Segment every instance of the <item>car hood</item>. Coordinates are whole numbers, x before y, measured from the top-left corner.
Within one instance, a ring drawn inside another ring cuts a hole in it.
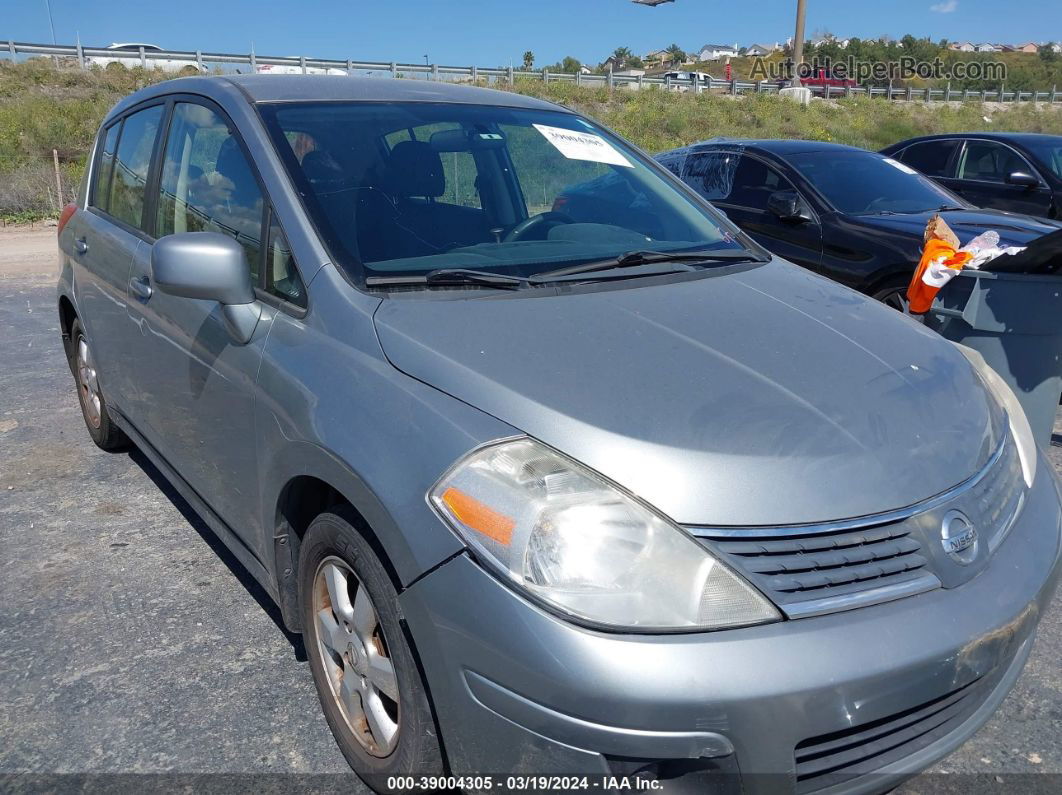
[[[374,317],[385,356],[400,370],[490,414],[595,469],[681,523],[697,525],[768,525],[819,522],[867,515],[911,505],[951,488],[980,469],[998,443],[1002,414],[964,357],[949,343],[905,317],[857,293],[780,260],[747,270],[651,283],[641,280],[568,294],[480,293],[473,298],[425,300],[407,297],[384,301]]]
[[[1001,246],[1024,246],[1034,239],[1061,229],[1062,223],[1009,212],[979,209],[946,211],[940,213],[964,245],[980,233],[989,230],[995,230],[1000,234]],[[873,216],[849,216],[849,220],[872,228],[905,235],[916,238],[920,247],[926,226],[936,212]]]

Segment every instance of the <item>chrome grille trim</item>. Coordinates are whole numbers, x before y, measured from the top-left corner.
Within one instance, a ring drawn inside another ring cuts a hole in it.
[[[1009,534],[1021,513],[1025,502],[1025,493],[1019,493],[1015,506],[1009,517],[1001,527],[997,533],[990,538],[988,544],[990,553],[994,553],[1003,542]]]
[[[793,619],[811,617],[879,604],[935,590],[941,586],[939,579],[931,573],[927,573],[915,579],[858,592],[819,599],[786,604],[783,608],[787,616]]]
[[[1002,456],[1010,439],[1009,431],[1003,437],[999,445],[982,469],[953,488],[913,505],[887,512],[848,519],[819,523],[792,525],[713,526],[697,525],[682,525],[690,534],[699,538],[755,538],[759,536],[791,536],[821,534],[858,529],[864,527],[900,522],[919,514],[941,506],[955,499],[976,486],[991,472]]]

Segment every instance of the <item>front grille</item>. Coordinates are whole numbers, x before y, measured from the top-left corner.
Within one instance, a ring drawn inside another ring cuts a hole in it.
[[[922,705],[870,722],[804,740],[795,747],[796,792],[805,793],[833,786],[857,777],[869,774],[922,749],[959,727],[983,702],[990,688],[992,676],[981,678]]]
[[[801,618],[885,602],[942,587],[953,589],[977,574],[1008,535],[1024,505],[1025,489],[1017,447],[1010,438],[1005,438],[980,473],[948,492],[916,506],[884,515],[845,522],[774,528],[690,528],[704,545],[747,578],[791,618]],[[955,509],[967,517],[976,530],[981,547],[970,561],[949,558],[940,538],[945,515]]]
[[[1007,536],[1024,502],[1025,483],[1016,444],[1009,443],[1004,448],[997,463],[970,491],[965,501],[964,510],[977,521],[979,529],[987,540],[990,550],[994,551]]]
[[[888,591],[900,596],[935,588],[940,583],[928,569],[928,560],[922,551],[922,544],[912,532],[916,527],[906,521],[882,526],[814,535],[761,537],[756,539],[717,539],[709,542],[713,549],[747,576],[791,617],[836,609],[845,602],[859,598],[860,604],[869,600],[860,595],[882,596]]]

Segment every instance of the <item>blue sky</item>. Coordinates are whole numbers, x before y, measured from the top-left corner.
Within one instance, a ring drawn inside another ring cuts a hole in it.
[[[282,3],[265,0],[50,0],[58,43],[73,43],[78,32],[84,44],[103,45],[116,41],[143,41],[169,48],[244,53],[253,45],[257,53],[420,63],[426,53],[432,62],[494,66],[520,61],[523,51],[532,49],[540,66],[570,54],[586,62],[599,62],[616,46],[629,46],[638,54],[676,42],[688,50],[709,43],[768,43],[785,40],[792,32],[795,0],[712,1],[680,0],[651,9],[624,0],[460,0],[290,0]],[[864,0],[809,0],[807,34],[822,28],[843,36],[915,35],[964,40],[1009,42],[1062,40],[1062,10],[1055,0],[900,0],[875,4]],[[28,42],[49,42],[50,35],[44,0],[0,0],[0,38]]]

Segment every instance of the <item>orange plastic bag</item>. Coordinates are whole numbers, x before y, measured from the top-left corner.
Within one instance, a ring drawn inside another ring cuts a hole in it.
[[[939,265],[958,271],[973,257],[969,252],[959,251],[948,242],[940,239],[932,238],[925,243],[921,259],[915,271],[907,291],[909,310],[912,314],[923,314],[929,310],[935,297],[947,279],[942,280],[934,277],[930,266]]]

